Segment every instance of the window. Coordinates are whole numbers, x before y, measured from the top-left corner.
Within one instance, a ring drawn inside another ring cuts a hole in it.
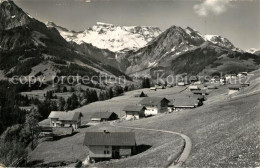
[[[109,146],[105,146],[105,148],[109,148]]]
[[[107,151],[107,154],[110,154],[110,151]]]

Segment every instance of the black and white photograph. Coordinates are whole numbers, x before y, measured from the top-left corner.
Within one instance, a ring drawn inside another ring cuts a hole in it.
[[[195,168],[260,168],[260,0],[0,0],[0,168],[11,167],[124,168],[176,168],[180,167]]]

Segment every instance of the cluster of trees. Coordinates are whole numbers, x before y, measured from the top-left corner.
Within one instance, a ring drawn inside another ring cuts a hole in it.
[[[61,97],[57,97],[54,93],[61,92],[68,92],[67,87],[63,86],[59,86],[56,90],[52,91],[47,91],[45,95],[45,99],[42,101],[36,98],[29,98],[26,96],[22,96],[20,92],[31,90],[25,86],[27,85],[14,85],[6,81],[0,81],[0,151],[0,162],[6,165],[12,165],[17,159],[21,157],[26,156],[26,152],[28,147],[34,148],[37,144],[37,140],[39,131],[38,121],[42,120],[47,118],[51,111],[64,111],[73,110],[79,107],[96,101],[109,99],[113,97],[118,96],[132,88],[127,86],[123,87],[117,85],[100,90],[95,89],[91,89],[81,90],[83,89],[76,90],[71,86],[69,90],[73,94],[66,100]],[[29,112],[21,109],[18,107],[25,106],[31,106],[29,105],[37,106],[34,110]]]
[[[0,163],[2,163],[7,166],[14,167],[18,166],[26,159],[27,155],[28,148],[34,149],[37,145],[39,135],[40,131],[40,128],[38,124],[40,116],[40,115],[37,110],[33,110],[31,111],[26,113],[24,123],[20,124],[16,124],[6,129],[1,136],[0,141]]]
[[[26,111],[20,109],[19,106],[26,106],[30,104],[30,101],[27,96],[23,96],[19,94],[20,91],[25,89],[24,88],[17,85],[10,84],[8,81],[0,81],[0,134],[8,127],[13,125],[16,124],[20,124],[24,123]]]
[[[148,78],[143,78],[142,83],[142,88],[150,88],[150,79]]]

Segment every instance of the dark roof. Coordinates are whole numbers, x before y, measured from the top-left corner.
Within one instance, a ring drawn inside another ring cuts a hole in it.
[[[195,94],[207,94],[206,90],[193,90],[192,92]]]
[[[139,112],[144,109],[147,109],[143,106],[138,106],[132,105],[129,105],[125,106],[126,107],[122,110],[125,111],[132,111]]]
[[[194,94],[191,96],[199,100],[204,99],[206,98],[202,95]]]
[[[117,117],[117,114],[113,112],[96,112],[90,117],[92,118],[96,118],[109,119],[112,115],[116,115]]]
[[[169,100],[165,98],[161,97],[149,97],[145,98],[139,102],[139,104],[150,105],[157,105],[163,101],[165,101],[169,102]]]
[[[107,133],[103,132],[86,132],[84,141],[83,145],[90,146],[99,146],[103,145],[112,146],[134,146],[136,145],[135,134],[134,132],[111,132]]]
[[[193,106],[198,105],[199,101],[198,99],[197,101],[197,98],[190,96],[180,96],[178,97],[177,97],[174,99],[170,101],[169,105],[172,105],[177,107],[180,106]]]
[[[58,120],[65,121],[77,121],[78,118],[83,116],[81,112],[75,112],[71,111],[67,112],[61,111],[52,111],[49,116],[48,118],[57,118]]]
[[[240,89],[241,87],[241,85],[229,85],[229,87],[227,88],[232,89]]]
[[[215,85],[208,85],[207,88],[210,89],[217,89],[217,86]]]

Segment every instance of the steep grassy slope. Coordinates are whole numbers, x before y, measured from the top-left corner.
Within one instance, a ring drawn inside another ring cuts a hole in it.
[[[260,108],[260,98],[259,71],[255,71],[251,79],[251,86],[245,88],[245,92],[238,92],[239,97],[228,95],[228,90],[227,86],[222,86],[215,90],[210,91],[208,98],[204,105],[193,110],[184,110],[169,114],[164,114],[157,116],[139,120],[120,123],[120,125],[135,127],[139,127],[173,131],[182,133],[190,137],[192,141],[192,152],[184,166],[191,167],[254,167],[259,166],[260,162],[259,158]],[[140,162],[140,167],[147,166],[163,166],[162,161],[166,160],[164,153],[170,154],[176,152],[175,145],[178,147],[178,143],[171,144],[170,141],[175,140],[175,137],[170,137],[161,134],[159,137],[156,133],[150,133],[146,131],[137,131],[137,139],[140,143],[152,145],[153,147],[144,153],[128,159],[118,160],[107,162],[98,163],[94,166],[108,167],[129,167],[134,166],[138,167]],[[47,160],[54,161],[64,161],[76,158],[80,159],[87,155],[80,148],[84,135],[77,134],[72,137],[53,142],[46,142],[39,146],[32,154],[32,160],[40,159],[46,162]],[[78,109],[84,114],[83,123],[88,122],[91,114],[103,110],[114,111],[122,115],[122,108],[127,104],[136,104],[141,99],[132,97],[136,91],[126,93],[126,95],[103,102],[96,102]],[[174,88],[150,92],[145,90],[150,96],[168,96],[177,94],[185,88],[177,87]],[[79,150],[80,158],[71,154],[64,156],[65,159],[56,156],[56,152],[68,153],[73,148]],[[90,130],[115,130],[106,124],[103,124],[96,127],[81,130],[80,133]],[[126,129],[117,129],[119,131],[126,131]],[[252,94],[244,94],[247,92]],[[65,147],[62,143],[66,143]]]

